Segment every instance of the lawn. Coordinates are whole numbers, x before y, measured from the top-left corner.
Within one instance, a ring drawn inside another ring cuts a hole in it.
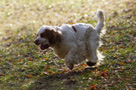
[[[135,90],[136,88],[136,0],[0,0],[0,47],[0,90]],[[103,45],[99,49],[103,54],[105,56],[104,60],[104,64],[98,67],[94,68],[88,68],[85,62],[75,66],[75,67],[71,73],[65,65],[64,60],[60,59],[56,57],[51,48],[44,51],[41,51],[33,42],[35,38],[37,30],[43,25],[57,25],[59,26],[63,24],[86,23],[91,24],[95,26],[97,23],[96,13],[98,9],[104,10],[105,16],[105,24],[106,34],[102,37]]]

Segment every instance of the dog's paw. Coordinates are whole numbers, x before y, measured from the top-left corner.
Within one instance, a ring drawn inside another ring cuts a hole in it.
[[[74,65],[68,62],[66,62],[66,66],[71,70],[73,69]]]
[[[71,70],[72,70],[74,66],[72,65],[74,64],[69,64],[71,65],[67,67]]]
[[[89,62],[86,62],[88,66],[92,66],[96,65],[96,63],[88,61]]]
[[[74,64],[69,64],[67,67],[71,70],[72,70],[74,66],[72,65]]]

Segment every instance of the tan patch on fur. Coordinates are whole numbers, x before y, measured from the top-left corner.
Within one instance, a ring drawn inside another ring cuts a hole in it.
[[[44,38],[48,39],[51,46],[53,46],[57,43],[60,43],[62,38],[62,37],[61,33],[57,30],[53,29],[47,29],[42,33],[41,34],[42,38]]]

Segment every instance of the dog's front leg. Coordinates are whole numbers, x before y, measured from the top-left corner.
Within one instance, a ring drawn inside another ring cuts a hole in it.
[[[65,58],[65,62],[67,67],[72,70],[74,65],[74,62],[76,59],[75,60],[76,56],[76,48],[75,50],[74,48],[70,50],[68,54],[67,54]]]

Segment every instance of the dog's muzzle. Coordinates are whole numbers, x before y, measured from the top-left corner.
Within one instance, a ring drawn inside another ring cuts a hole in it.
[[[40,45],[40,49],[43,50],[47,49],[48,47],[49,49],[49,44],[41,44],[39,40],[35,40],[34,42],[36,45]]]
[[[34,42],[36,45],[40,45],[40,44],[39,40],[34,40]]]

